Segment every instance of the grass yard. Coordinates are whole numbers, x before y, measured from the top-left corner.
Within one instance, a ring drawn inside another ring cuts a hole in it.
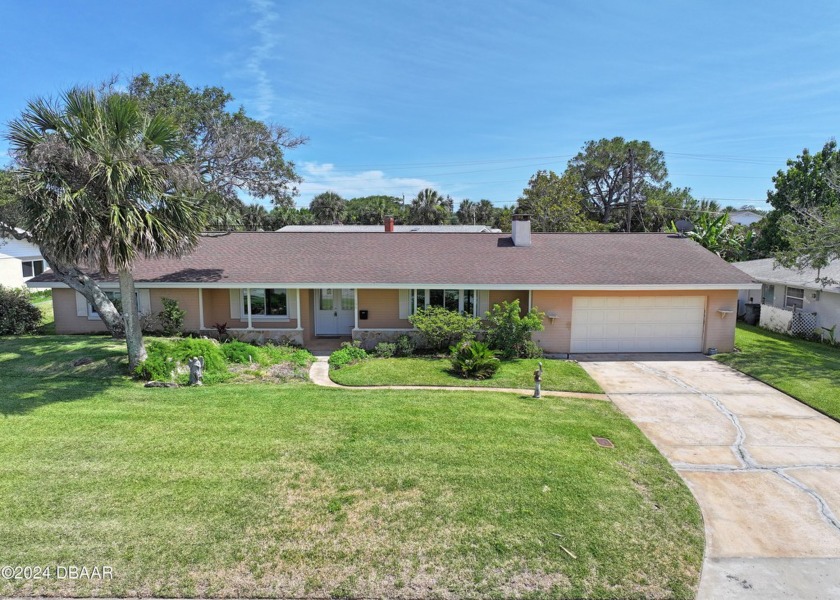
[[[465,379],[450,372],[451,364],[448,359],[418,357],[381,359],[373,358],[339,369],[330,371],[330,377],[337,383],[350,386],[383,385],[411,385],[515,388],[524,389],[534,388],[533,373],[538,367],[538,359],[523,359],[503,362],[494,377],[486,380]],[[542,390],[601,393],[602,391],[595,381],[575,362],[543,358],[543,371]]]
[[[760,328],[739,323],[736,330],[736,347],[741,351],[715,356],[717,360],[769,384],[840,421],[840,353],[840,348],[824,345],[770,332]]]
[[[201,388],[147,389],[113,373],[123,367],[121,347],[107,338],[41,336],[0,341],[0,565],[112,566],[113,580],[0,580],[0,595],[141,596],[269,596],[504,597],[694,597],[704,549],[700,511],[686,487],[638,429],[608,402],[548,398],[539,401],[513,394],[491,393],[327,389],[309,385],[220,385]],[[83,372],[66,368],[74,356],[96,358]],[[600,449],[590,437],[607,436],[617,444],[614,450]]]
[[[39,308],[43,316],[39,332],[45,334],[55,334],[54,311],[52,301],[52,296],[50,292],[36,292],[31,295],[31,300],[34,305]]]

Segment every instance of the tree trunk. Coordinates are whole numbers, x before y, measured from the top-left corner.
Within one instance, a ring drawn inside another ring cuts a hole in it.
[[[124,334],[124,326],[122,318],[119,312],[97,283],[80,270],[75,267],[62,264],[49,254],[48,250],[41,245],[42,254],[57,279],[71,288],[83,295],[94,308],[114,338],[121,338]]]
[[[129,371],[133,373],[138,364],[146,359],[147,355],[143,340],[139,314],[137,298],[133,277],[129,269],[121,269],[119,273],[120,287],[123,310],[126,342],[129,362]]]

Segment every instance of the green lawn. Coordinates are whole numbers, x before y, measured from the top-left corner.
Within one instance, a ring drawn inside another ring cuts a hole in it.
[[[50,292],[37,292],[32,294],[31,300],[34,305],[39,308],[43,316],[39,332],[45,334],[55,334],[54,311],[52,301],[52,296]]]
[[[0,580],[0,595],[194,596],[577,597],[694,597],[703,553],[702,521],[695,501],[670,466],[626,417],[607,402],[546,398],[539,401],[515,394],[426,391],[377,391],[330,389],[307,385],[220,385],[201,388],[147,389],[113,373],[123,367],[121,346],[107,338],[37,336],[0,341],[0,565],[112,566],[114,580]],[[606,436],[617,444],[614,450],[598,448],[590,436]],[[95,358],[91,366],[67,367],[79,355]]]
[[[736,347],[741,351],[715,356],[722,362],[771,385],[793,396],[803,402],[840,420],[840,348],[773,333],[759,328],[739,323],[736,330]]]
[[[330,371],[330,377],[337,383],[350,386],[383,385],[474,386],[527,389],[534,387],[533,374],[538,367],[538,359],[503,361],[495,376],[486,380],[465,379],[450,372],[451,364],[448,359],[411,357],[383,359],[372,358],[341,369]],[[544,370],[541,389],[550,390],[598,393],[603,391],[576,362],[551,359],[542,359]]]

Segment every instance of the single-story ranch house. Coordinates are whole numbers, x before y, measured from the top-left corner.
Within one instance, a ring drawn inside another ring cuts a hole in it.
[[[518,299],[524,311],[533,306],[545,313],[544,330],[533,337],[548,353],[623,352],[698,352],[713,348],[725,352],[733,347],[738,290],[757,288],[750,277],[691,240],[671,234],[590,233],[586,234],[532,234],[527,216],[513,221],[513,233],[400,233],[383,230],[373,233],[311,232],[252,232],[205,234],[193,253],[181,259],[138,260],[134,269],[141,311],[156,313],[162,309],[161,298],[174,298],[186,312],[186,329],[212,335],[218,323],[243,337],[283,338],[305,345],[322,336],[351,336],[369,346],[413,331],[408,318],[418,307],[437,305],[481,316],[496,303]],[[28,283],[32,287],[52,287],[57,333],[84,333],[105,330],[102,323],[83,297],[45,274]],[[119,294],[116,276],[100,278],[102,287]]]

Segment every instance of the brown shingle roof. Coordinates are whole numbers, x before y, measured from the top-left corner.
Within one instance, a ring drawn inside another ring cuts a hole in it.
[[[750,286],[753,279],[691,240],[668,234],[591,233],[587,234],[533,234],[531,247],[514,247],[509,234],[401,233],[324,233],[243,232],[205,235],[193,253],[181,259],[138,260],[133,272],[138,283],[204,283],[213,286],[272,283],[277,284],[385,285],[390,284],[482,286],[489,285],[533,287],[600,286]],[[52,276],[46,273],[37,280],[50,281]]]

